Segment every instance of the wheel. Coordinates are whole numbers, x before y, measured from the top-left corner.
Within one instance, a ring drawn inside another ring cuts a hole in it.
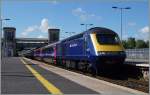
[[[75,69],[78,70],[79,69],[79,65],[78,67],[79,64],[78,61],[75,61]]]
[[[93,77],[97,77],[95,76],[98,75],[98,71],[96,66],[94,66],[91,64],[89,64],[87,68],[87,71],[92,74]]]
[[[97,73],[97,69],[96,69],[92,67],[91,70],[92,68],[92,76],[95,77],[96,77]]]

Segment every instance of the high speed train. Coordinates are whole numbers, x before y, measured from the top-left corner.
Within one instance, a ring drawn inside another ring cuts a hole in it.
[[[113,31],[109,29],[101,27],[96,27],[89,29],[86,31],[81,33],[67,38],[62,40],[48,45],[31,51],[25,54],[24,55],[24,56],[41,60],[54,64],[63,66],[68,68],[92,70],[92,72],[96,73],[99,72],[104,65],[108,66],[111,65],[121,65],[125,61],[126,55],[122,44],[117,34]]]

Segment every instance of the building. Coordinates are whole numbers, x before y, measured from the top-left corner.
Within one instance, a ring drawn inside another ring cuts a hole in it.
[[[21,52],[23,52],[29,50],[35,49],[46,45],[48,44],[48,39],[42,38],[16,38],[16,51],[18,56]]]
[[[51,43],[59,41],[59,35],[60,29],[48,29],[48,43]]]
[[[3,55],[6,56],[12,56],[16,55],[16,50],[15,52],[16,47],[15,36],[16,32],[16,28],[12,27],[4,27],[3,29],[4,33],[4,37],[3,42],[4,40],[3,45],[3,49],[4,47],[3,52],[4,50]]]
[[[4,34],[2,41],[2,55],[7,57],[16,56],[23,51],[25,51],[29,50],[34,49],[45,46],[46,45],[48,45],[48,43],[52,43],[58,41],[59,41],[59,35],[60,29],[48,29],[48,39],[42,38],[16,38],[16,28],[12,27],[5,27],[3,28]]]

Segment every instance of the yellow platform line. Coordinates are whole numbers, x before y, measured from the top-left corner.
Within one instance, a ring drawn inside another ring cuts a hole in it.
[[[32,73],[41,83],[51,94],[60,95],[62,95],[62,92],[52,84],[41,75],[34,69],[25,62],[24,60],[20,59],[21,60],[24,65],[25,63],[25,65]]]

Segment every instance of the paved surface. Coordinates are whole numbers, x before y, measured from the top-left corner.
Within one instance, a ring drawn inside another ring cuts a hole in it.
[[[18,94],[29,93],[33,94],[44,93],[42,94],[48,93],[44,87],[39,83],[32,74],[24,65],[18,58],[12,58],[8,57],[10,58],[5,58],[2,64],[1,65],[1,77],[2,75],[1,80],[1,92],[4,94]]]
[[[144,93],[140,91],[135,90],[125,87],[117,85],[104,81],[100,80],[90,77],[80,74],[66,70],[56,67],[52,66],[53,65],[48,65],[43,62],[41,62],[29,59],[24,59],[27,60],[33,63],[33,64],[37,64],[41,67],[45,69],[47,69],[47,70],[59,75],[60,76],[61,76],[74,82],[88,88],[101,94],[102,95],[149,95],[146,93]]]
[[[125,64],[127,64],[141,67],[147,67],[148,69],[149,65],[149,60],[135,59],[126,59],[125,62]]]
[[[26,61],[24,62],[28,64],[24,64],[20,59],[21,58],[13,57],[6,57],[8,58],[4,58],[4,60],[2,64],[1,65],[2,69],[1,85],[1,90],[2,94],[49,94],[49,92],[37,78],[36,76],[35,78],[36,73],[31,73],[29,69],[25,66],[27,65],[29,66],[36,71],[53,85],[57,88],[64,94],[98,94],[98,92],[92,90],[67,79],[52,72],[44,69],[39,66],[37,65],[39,64],[34,64],[26,60]],[[54,90],[53,87],[52,90]],[[39,79],[41,79],[40,77]]]

